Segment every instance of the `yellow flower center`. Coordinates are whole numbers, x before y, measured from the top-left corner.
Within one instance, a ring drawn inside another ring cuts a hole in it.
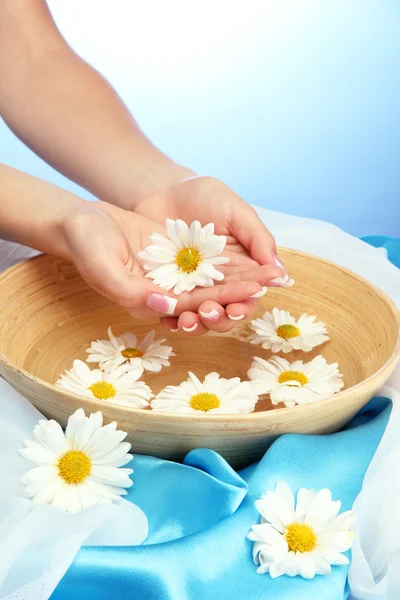
[[[308,383],[308,379],[306,375],[299,371],[295,371],[289,370],[281,373],[278,378],[278,381],[280,384],[291,381],[297,381],[303,386]]]
[[[179,251],[177,255],[175,260],[180,270],[186,273],[190,273],[194,272],[197,268],[200,262],[201,258],[200,254],[197,249],[190,247],[185,247]]]
[[[91,385],[88,389],[91,390],[95,398],[102,400],[106,400],[115,396],[116,394],[116,390],[114,386],[110,383],[105,381],[100,381]]]
[[[135,358],[139,357],[140,359],[143,355],[143,353],[140,349],[128,347],[121,351],[121,355],[126,359]]]
[[[220,401],[215,394],[206,392],[202,392],[197,394],[192,397],[190,401],[190,405],[193,409],[205,412],[207,412],[212,409],[219,408],[220,406]]]
[[[291,324],[283,324],[278,327],[276,331],[276,334],[280,337],[286,340],[290,339],[291,338],[297,337],[301,335],[301,331],[295,326]]]
[[[309,525],[302,523],[294,522],[287,527],[284,536],[290,551],[303,553],[313,551],[317,544],[317,537],[313,529]]]
[[[58,463],[59,475],[69,484],[80,484],[90,475],[91,469],[91,462],[87,455],[80,451],[72,450],[62,456]]]

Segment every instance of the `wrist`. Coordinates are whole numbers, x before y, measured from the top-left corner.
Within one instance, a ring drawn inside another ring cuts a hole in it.
[[[91,213],[100,202],[87,201],[77,197],[67,205],[59,207],[51,222],[47,224],[47,231],[42,233],[47,242],[47,246],[44,251],[61,257],[71,262],[74,262],[73,254],[70,241],[71,239],[71,234],[76,228],[82,215],[86,213]]]
[[[123,209],[134,211],[136,206],[145,199],[155,195],[159,192],[185,179],[196,176],[196,174],[193,170],[188,168],[173,161],[155,149],[157,156],[145,157],[142,162],[141,165],[127,169],[125,173],[121,172],[117,186],[110,192],[102,195],[102,200]]]

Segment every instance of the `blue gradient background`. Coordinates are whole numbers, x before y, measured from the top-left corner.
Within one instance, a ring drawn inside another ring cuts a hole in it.
[[[72,0],[62,4],[53,0],[49,4],[63,33],[74,48],[113,83],[147,134],[164,152],[201,173],[220,177],[248,201],[274,210],[327,220],[356,235],[375,234],[400,235],[400,0],[291,0],[178,2],[173,0],[163,2]],[[35,156],[0,121],[0,160],[90,197],[56,173]]]

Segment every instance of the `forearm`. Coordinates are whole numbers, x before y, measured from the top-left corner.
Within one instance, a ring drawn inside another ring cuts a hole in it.
[[[0,111],[11,130],[47,162],[103,200],[131,209],[136,201],[177,180],[194,173],[175,163],[156,148],[145,136],[124,104],[106,80],[72,51],[60,35],[43,0],[3,0],[0,10]]]
[[[81,209],[89,203],[57,187],[4,165],[0,163],[0,238],[15,242],[46,252],[69,258],[68,247],[65,241],[64,224],[70,215]]]

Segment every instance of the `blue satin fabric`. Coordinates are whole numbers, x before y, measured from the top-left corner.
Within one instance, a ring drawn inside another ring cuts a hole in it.
[[[257,575],[251,554],[252,544],[246,537],[251,525],[260,520],[253,502],[268,489],[273,489],[280,478],[286,480],[294,491],[301,487],[320,489],[326,486],[332,490],[333,498],[342,500],[343,510],[350,509],[360,489],[364,475],[386,426],[390,409],[386,400],[372,402],[346,429],[340,433],[321,436],[299,435],[284,435],[273,444],[260,462],[236,474],[218,454],[202,448],[189,453],[183,465],[143,456],[135,457],[135,484],[129,493],[129,498],[145,511],[149,519],[150,534],[144,546],[136,547],[86,547],[81,549],[74,562],[52,596],[52,600],[101,600],[133,598],[140,600],[230,600],[234,599],[303,600],[317,599],[340,600],[347,597],[345,590],[347,567],[334,567],[329,577],[318,576],[311,581],[286,577],[273,580],[267,575]]]
[[[141,547],[83,547],[52,596],[52,600],[107,600],[111,598],[143,600],[288,600],[344,600],[348,595],[346,583],[348,567],[333,567],[331,575],[307,581],[300,578],[283,577],[273,580],[267,575],[257,575],[252,559],[252,544],[246,537],[251,525],[260,521],[253,502],[268,489],[274,489],[279,478],[287,481],[295,493],[299,487],[320,489],[326,487],[331,489],[333,498],[342,500],[342,510],[350,509],[360,490],[365,473],[383,434],[390,414],[390,403],[384,398],[372,400],[342,432],[328,435],[284,435],[274,442],[261,461],[237,473],[217,454],[207,449],[199,449],[188,454],[183,465],[138,455],[134,461],[134,486],[129,491],[128,499],[137,504],[149,518],[149,537]],[[393,263],[400,259],[400,243],[391,244],[389,249]]]

